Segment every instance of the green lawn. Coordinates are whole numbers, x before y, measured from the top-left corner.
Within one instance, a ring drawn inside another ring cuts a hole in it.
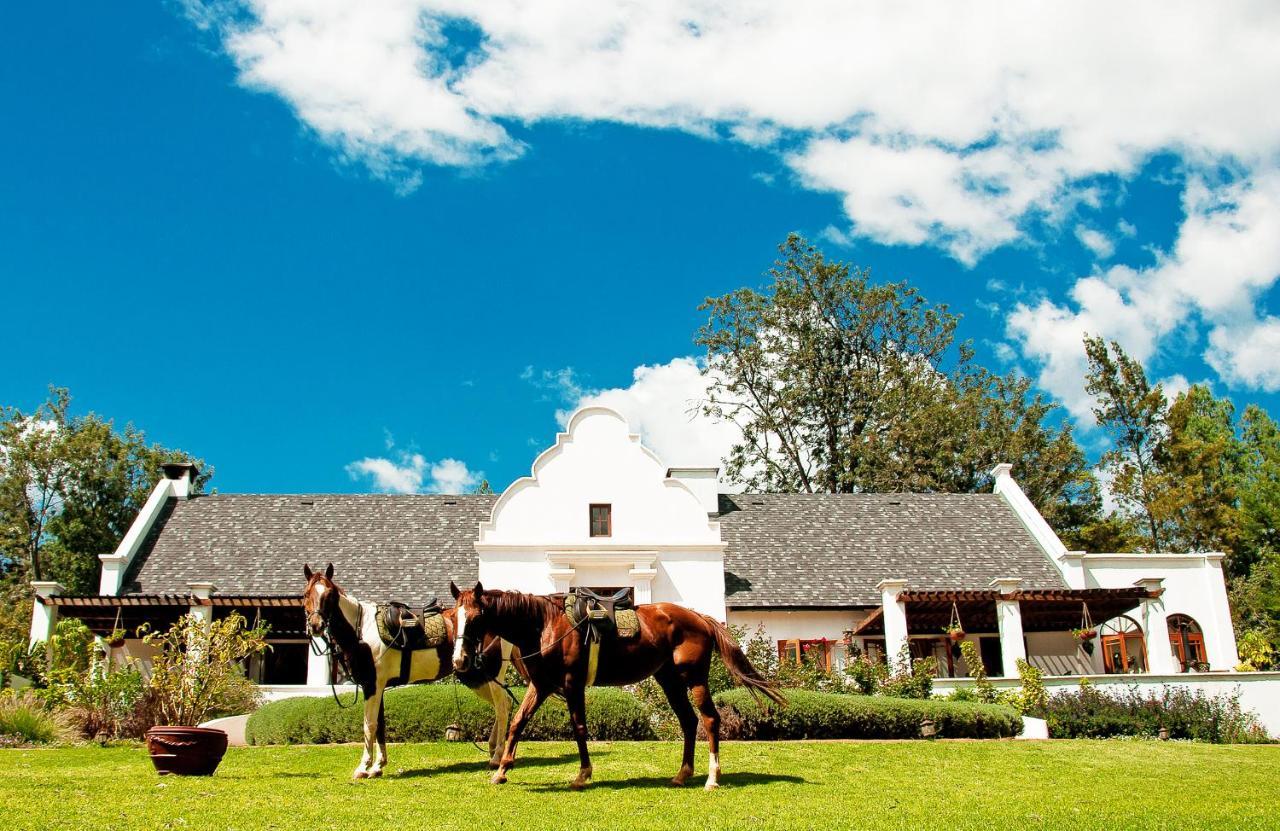
[[[348,780],[360,752],[354,745],[232,749],[213,779],[156,778],[144,751],[138,747],[0,750],[0,826],[13,829],[202,828],[299,828],[311,831],[466,828],[475,831],[527,827],[574,831],[613,828],[642,829],[795,828],[1084,829],[1280,828],[1280,747],[1191,745],[1182,743],[1057,741],[1043,742],[990,742],[728,743],[722,748],[723,788],[709,794],[693,783],[677,791],[664,784],[677,768],[678,746],[664,743],[593,743],[595,783],[581,794],[565,787],[577,770],[576,750],[568,743],[526,743],[508,785],[490,786],[482,755],[469,744],[392,745],[387,777],[362,783]],[[705,773],[706,745],[699,745],[699,773]]]

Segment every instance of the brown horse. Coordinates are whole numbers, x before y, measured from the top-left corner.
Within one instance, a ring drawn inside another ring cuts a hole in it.
[[[684,739],[682,764],[671,784],[682,785],[694,772],[694,751],[698,718],[689,702],[690,693],[700,713],[709,744],[709,772],[705,787],[709,790],[719,786],[719,717],[707,685],[711,657],[718,650],[732,678],[754,694],[760,693],[779,704],[786,704],[781,694],[754,669],[725,626],[712,618],[672,603],[638,605],[639,635],[633,639],[606,638],[599,648],[594,684],[609,686],[630,685],[653,676],[662,688],[681,725]],[[456,601],[458,635],[453,656],[455,669],[467,666],[483,638],[496,635],[519,650],[530,684],[510,727],[494,783],[505,783],[524,727],[546,698],[558,692],[565,697],[580,756],[580,771],[570,788],[581,789],[591,780],[592,769],[588,752],[585,704],[590,649],[563,609],[562,598],[503,591],[485,591],[479,582],[471,591],[461,591],[451,582],[451,591]]]
[[[309,634],[326,639],[338,659],[347,668],[351,681],[359,686],[364,696],[364,753],[353,775],[354,780],[380,777],[387,762],[385,713],[383,694],[390,680],[399,676],[401,671],[401,651],[384,645],[377,628],[375,603],[359,601],[333,582],[333,566],[330,562],[322,575],[303,565],[307,582],[303,600]],[[494,707],[496,718],[490,736],[491,767],[497,767],[501,740],[510,711],[510,701],[505,689],[493,679],[505,678],[508,661],[513,659],[511,646],[494,637],[483,640],[481,660],[457,671],[458,678],[476,694]],[[441,679],[456,672],[449,658],[455,650],[455,610],[445,610],[446,637],[437,648],[412,653],[407,684]]]

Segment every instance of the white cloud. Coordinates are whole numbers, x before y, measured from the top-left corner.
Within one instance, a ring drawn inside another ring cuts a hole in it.
[[[733,424],[715,421],[701,414],[697,405],[705,398],[707,381],[694,357],[681,357],[664,364],[639,366],[634,370],[632,382],[628,387],[589,391],[574,401],[572,408],[556,413],[562,427],[575,408],[597,405],[614,408],[627,419],[632,430],[641,434],[643,442],[666,463],[673,466],[723,466],[722,461],[741,434]]]
[[[1085,365],[1081,339],[1086,332],[1118,340],[1131,356],[1145,363],[1155,360],[1164,339],[1186,335],[1188,328],[1201,323],[1210,329],[1204,359],[1231,385],[1274,391],[1280,388],[1280,319],[1268,316],[1259,320],[1257,307],[1264,292],[1280,278],[1280,172],[1274,172],[1216,187],[1195,179],[1188,185],[1183,200],[1186,217],[1171,251],[1161,254],[1153,267],[1137,270],[1122,265],[1078,279],[1070,290],[1068,304],[1043,299],[1035,305],[1018,304],[1008,319],[1008,333],[1021,347],[1023,353],[1040,364],[1039,383],[1065,401],[1073,413],[1088,422],[1089,404],[1083,389]]]
[[[367,457],[348,464],[346,469],[354,480],[365,476],[370,477],[374,488],[379,491],[389,493],[415,493],[421,490],[427,464],[425,458],[418,454],[404,454],[396,461],[383,457]]]
[[[370,478],[374,489],[386,493],[418,493],[459,494],[478,486],[483,475],[483,471],[471,471],[464,462],[449,457],[436,462],[429,462],[419,453],[402,453],[395,459],[384,457],[367,457],[351,463],[346,468],[353,479]]]
[[[1075,230],[1076,238],[1099,259],[1105,260],[1110,258],[1114,252],[1114,244],[1106,235],[1095,229],[1082,225],[1078,225]]]
[[[193,19],[216,30],[238,69],[240,84],[281,96],[315,134],[382,175],[408,179],[417,163],[465,166],[515,158],[524,149],[504,125],[568,119],[675,128],[776,150],[808,186],[840,194],[854,233],[888,242],[939,245],[967,263],[1020,237],[1028,217],[1063,217],[1076,199],[1097,203],[1097,174],[1131,175],[1153,153],[1172,150],[1197,164],[1235,163],[1250,171],[1272,166],[1280,145],[1280,108],[1264,106],[1280,81],[1280,6],[1255,1],[1018,4],[811,0],[780,4],[766,0],[348,0],[248,0],[208,3],[186,0]]]
[[[552,370],[545,369],[537,370],[532,366],[526,366],[519,377],[523,380],[543,391],[542,401],[556,401],[562,403],[570,403],[579,399],[587,392],[573,368],[568,367]]]

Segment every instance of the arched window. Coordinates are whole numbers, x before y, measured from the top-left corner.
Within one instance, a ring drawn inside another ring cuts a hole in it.
[[[1140,626],[1129,617],[1121,615],[1102,625],[1099,630],[1105,672],[1111,674],[1145,672],[1147,668],[1145,642]]]
[[[1197,622],[1186,614],[1174,614],[1167,617],[1169,638],[1173,655],[1178,662],[1182,672],[1197,671],[1208,671],[1207,657],[1202,630]]]

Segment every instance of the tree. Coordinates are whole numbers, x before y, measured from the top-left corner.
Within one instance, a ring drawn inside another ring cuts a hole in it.
[[[830,260],[794,233],[780,246],[781,258],[768,273],[770,284],[762,290],[743,288],[701,304],[709,319],[697,332],[696,342],[707,350],[708,391],[702,409],[709,416],[734,422],[743,434],[725,461],[727,476],[754,490],[818,492],[895,491],[973,491],[990,487],[990,467],[1003,460],[1016,464],[1033,499],[1051,514],[1096,498],[1096,487],[1068,426],[1049,427],[1057,406],[1029,393],[1029,382],[1016,376],[998,377],[974,365],[970,345],[953,342],[958,319],[943,305],[932,305],[906,283],[873,284],[868,271]]]
[[[1168,438],[1161,449],[1159,461],[1165,480],[1165,506],[1171,517],[1169,546],[1178,550],[1227,552],[1229,569],[1240,542],[1240,517],[1236,484],[1240,480],[1242,452],[1234,421],[1234,407],[1228,399],[1215,397],[1207,386],[1196,384],[1177,396],[1167,413]]]
[[[73,593],[95,589],[99,554],[113,551],[162,474],[161,464],[172,461],[193,461],[203,470],[194,485],[198,492],[213,473],[188,454],[146,442],[144,434],[130,424],[118,431],[112,423],[95,415],[73,416],[69,411],[71,399],[67,389],[51,388],[49,399],[30,414],[13,407],[0,408],[0,579],[7,583],[8,595],[26,596],[30,580],[57,580]]]
[[[1103,454],[1100,466],[1109,479],[1109,486],[1123,514],[1133,521],[1143,547],[1155,552],[1164,551],[1172,507],[1168,498],[1168,479],[1161,475],[1160,462],[1168,432],[1166,423],[1167,403],[1161,385],[1151,386],[1140,363],[1130,358],[1115,341],[1108,345],[1102,338],[1085,336],[1084,343],[1089,367],[1086,379],[1086,391],[1098,401],[1093,410],[1097,422],[1110,436],[1113,446]]]

